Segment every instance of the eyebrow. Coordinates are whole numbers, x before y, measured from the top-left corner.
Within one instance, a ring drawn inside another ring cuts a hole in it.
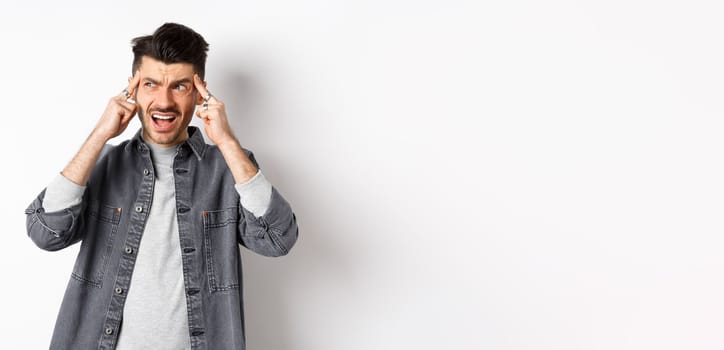
[[[188,78],[184,78],[174,81],[170,82],[170,85],[176,85],[184,83],[190,83],[193,81],[192,80]],[[152,78],[149,78],[147,77],[143,79],[157,85],[160,85],[160,82]]]

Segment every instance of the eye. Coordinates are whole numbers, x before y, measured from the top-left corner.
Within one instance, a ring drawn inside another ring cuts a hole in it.
[[[145,82],[144,85],[146,87],[154,87],[155,85],[154,83],[150,82]]]
[[[184,91],[188,89],[185,85],[180,84],[175,87],[175,89],[180,91]]]

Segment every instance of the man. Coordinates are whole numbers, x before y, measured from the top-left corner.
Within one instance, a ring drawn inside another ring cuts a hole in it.
[[[230,128],[223,102],[209,93],[203,80],[208,45],[201,35],[182,25],[167,22],[151,35],[133,39],[133,74],[122,94],[111,99],[96,126],[73,159],[26,210],[28,234],[39,248],[55,251],[83,241],[60,309],[50,347],[54,349],[244,349],[244,330],[241,263],[238,243],[266,257],[288,254],[298,235],[296,219],[289,205],[262,175],[251,152],[242,148]],[[133,138],[113,147],[105,144],[123,132],[136,113],[141,122],[142,128]],[[215,146],[205,144],[199,129],[188,126],[194,114],[203,120],[206,133]]]

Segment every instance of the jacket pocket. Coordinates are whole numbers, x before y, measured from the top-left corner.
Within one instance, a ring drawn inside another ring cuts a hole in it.
[[[207,275],[210,288],[212,292],[233,289],[237,289],[239,285],[238,277],[239,255],[237,239],[237,231],[238,217],[236,208],[228,208],[223,210],[203,211],[204,235]]]
[[[72,275],[74,279],[84,284],[97,288],[101,288],[104,275],[106,271],[110,255],[112,251],[114,238],[118,229],[121,215],[121,208],[110,206],[95,201],[90,203],[86,211],[84,235]]]

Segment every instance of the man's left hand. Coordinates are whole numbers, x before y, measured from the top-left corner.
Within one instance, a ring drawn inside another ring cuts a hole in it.
[[[238,142],[234,136],[233,132],[230,127],[223,102],[219,100],[216,96],[211,95],[205,86],[205,84],[196,73],[194,76],[194,84],[196,89],[200,95],[201,104],[197,105],[196,115],[204,121],[205,129],[206,134],[213,143],[220,145],[229,142]]]

